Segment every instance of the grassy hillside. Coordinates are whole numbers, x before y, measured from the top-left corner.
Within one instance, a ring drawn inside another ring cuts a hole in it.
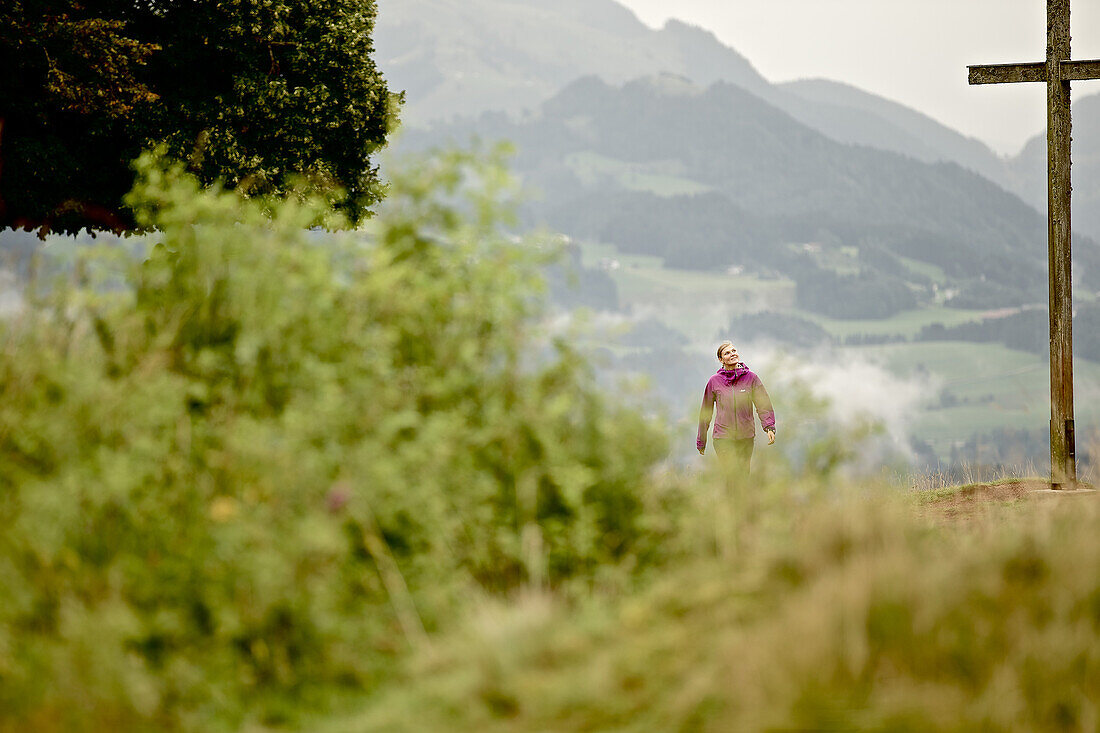
[[[859,352],[881,360],[896,374],[922,379],[934,386],[920,412],[912,416],[912,434],[930,443],[940,456],[950,456],[952,446],[959,446],[976,434],[988,435],[998,429],[1042,431],[1050,420],[1048,357],[1006,348],[997,344],[978,344],[963,342],[920,342],[857,348]],[[1100,387],[1100,364],[1078,359],[1075,364],[1075,413],[1081,443],[1078,449],[1080,454],[1091,453],[1097,446],[1088,443],[1100,422],[1097,398]],[[982,463],[982,455],[968,455],[968,461]],[[995,460],[987,445],[986,462]]]

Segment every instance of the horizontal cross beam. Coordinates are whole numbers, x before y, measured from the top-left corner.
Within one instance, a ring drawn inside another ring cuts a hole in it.
[[[1047,82],[1047,62],[1038,62],[1034,63],[979,65],[969,66],[969,85],[983,84],[1026,82]],[[1100,79],[1100,60],[1075,61],[1069,60],[1059,62],[1062,81]]]
[[[1100,60],[1072,61],[1063,61],[1060,63],[1063,80],[1085,80],[1100,79]]]
[[[1014,64],[980,65],[968,66],[969,72],[969,85],[981,84],[1025,82],[1045,82],[1047,78],[1047,66],[1045,62],[1038,63]]]

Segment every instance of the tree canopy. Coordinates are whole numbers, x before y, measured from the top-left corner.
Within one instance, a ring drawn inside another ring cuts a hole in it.
[[[379,196],[378,168],[371,160],[393,126],[399,97],[390,93],[373,60],[372,32],[377,9],[374,0],[241,0],[232,4],[210,0],[104,0],[94,4],[57,0],[16,0],[0,8],[0,63],[7,71],[0,79],[0,225],[71,233],[84,228],[126,230],[135,222],[120,201],[133,182],[130,162],[145,148],[163,144],[169,155],[189,161],[190,170],[207,186],[215,181],[253,193],[287,194],[289,178],[306,179],[322,187],[338,187],[346,193],[339,205],[353,222],[362,218]]]

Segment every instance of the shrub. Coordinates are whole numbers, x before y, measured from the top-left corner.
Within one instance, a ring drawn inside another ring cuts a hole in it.
[[[204,190],[179,167],[145,156],[129,203],[155,235],[87,258],[76,270],[80,282],[40,283],[20,318],[4,324],[0,346],[0,596],[0,729],[97,730],[105,727],[209,730],[292,720],[297,708],[322,705],[338,692],[372,687],[473,589],[562,582],[648,551],[639,487],[664,441],[658,428],[600,394],[586,364],[565,346],[539,339],[538,267],[545,256],[501,237],[501,201],[508,183],[498,166],[455,153],[417,164],[393,180],[387,204],[363,233],[309,232],[317,222],[341,225],[318,200],[246,201],[232,193]]]

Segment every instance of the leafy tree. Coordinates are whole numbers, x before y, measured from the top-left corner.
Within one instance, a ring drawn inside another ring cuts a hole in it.
[[[0,7],[0,64],[6,71],[0,78],[0,226],[46,227],[71,232],[86,223],[101,228],[120,229],[125,223],[116,210],[120,198],[132,179],[125,162],[137,154],[147,135],[141,117],[158,96],[138,74],[157,48],[124,33],[125,21],[93,16],[77,3],[16,0]]]
[[[128,165],[142,150],[164,142],[170,155],[190,161],[192,171],[206,186],[216,181],[253,193],[287,195],[290,178],[303,177],[326,189],[337,185],[346,193],[339,205],[353,222],[362,218],[380,195],[377,168],[370,159],[394,124],[398,97],[390,93],[372,58],[373,0],[244,0],[240,2],[111,0],[91,4],[62,0],[16,0],[0,10],[0,145],[0,225],[71,232],[84,228],[122,230],[135,224],[120,200],[134,180]]]

